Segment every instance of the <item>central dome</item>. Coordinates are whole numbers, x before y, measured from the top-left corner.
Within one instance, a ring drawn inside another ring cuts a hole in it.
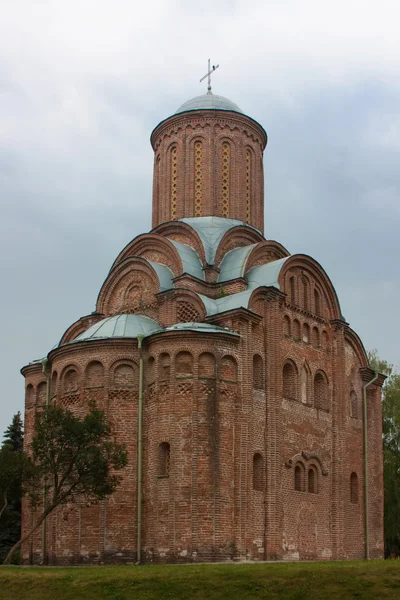
[[[198,96],[191,99],[186,102],[174,113],[177,114],[184,112],[198,110],[221,110],[237,112],[243,114],[243,111],[233,102],[227,98],[210,93],[204,95]]]

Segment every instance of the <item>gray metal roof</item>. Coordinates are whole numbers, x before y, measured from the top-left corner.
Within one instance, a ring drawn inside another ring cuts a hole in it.
[[[225,333],[236,336],[240,335],[233,331],[228,328],[218,326],[207,323],[189,322],[185,323],[179,323],[166,328],[165,331],[196,331],[200,333]]]
[[[212,216],[208,216],[204,217],[181,218],[179,221],[186,223],[196,231],[202,241],[205,253],[207,264],[214,264],[216,254],[220,241],[228,230],[237,226],[245,226],[260,233],[258,230],[242,221],[238,220]]]
[[[124,314],[122,315],[116,315],[102,320],[91,327],[69,343],[72,343],[102,339],[119,338],[137,338],[138,333],[146,337],[162,330],[161,326],[156,322],[148,317],[142,315],[130,314],[128,315]]]
[[[249,287],[253,290],[258,287],[263,286],[272,286],[280,289],[278,282],[278,277],[281,269],[284,263],[289,257],[285,257],[260,266],[254,267],[247,272],[246,277]]]
[[[250,245],[236,248],[226,253],[220,265],[220,272],[217,281],[222,282],[241,277],[244,277],[247,259],[250,253],[257,245],[257,243]]]
[[[159,280],[160,287],[160,291],[164,291],[169,289],[173,289],[175,287],[172,280],[174,276],[171,270],[167,266],[145,259],[153,268],[155,270]]]
[[[207,94],[195,97],[182,104],[175,114],[177,114],[188,111],[199,110],[223,110],[236,112],[244,114],[243,112],[235,103],[224,97],[212,94],[213,93],[207,93]]]
[[[180,256],[182,263],[183,268],[183,272],[192,275],[204,281],[205,277],[200,258],[196,251],[192,247],[187,245],[168,238],[170,242],[174,245],[178,252]]]

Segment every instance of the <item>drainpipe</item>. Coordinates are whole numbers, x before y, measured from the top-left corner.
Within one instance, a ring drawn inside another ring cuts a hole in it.
[[[42,372],[46,378],[46,412],[48,408],[50,401],[50,376],[47,371],[48,360],[45,357],[42,361]],[[43,520],[42,531],[42,564],[47,564],[47,518]],[[46,508],[47,500],[47,478],[45,474],[43,481],[43,512]]]
[[[371,384],[375,382],[379,375],[379,374],[376,370],[373,378],[363,386],[363,414],[364,444],[364,501],[365,523],[365,559],[369,560],[369,514],[368,499],[369,493],[368,470],[368,452],[367,415],[367,389]]]
[[[144,371],[143,366],[142,344],[144,336],[141,334],[137,335],[139,358],[139,388],[138,411],[138,436],[137,481],[137,560],[136,564],[141,564],[142,520],[142,447],[143,441],[142,437],[143,435],[142,431],[143,413],[143,375]]]

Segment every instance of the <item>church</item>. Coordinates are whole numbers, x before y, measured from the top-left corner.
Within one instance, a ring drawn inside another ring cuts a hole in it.
[[[264,128],[229,99],[212,93],[210,85],[207,93],[185,102],[175,113],[158,124],[151,134],[154,162],[151,231],[133,238],[115,259],[98,294],[95,311],[70,325],[47,357],[46,368],[38,361],[21,368],[25,381],[25,421],[26,443],[32,438],[35,411],[50,402],[82,415],[91,400],[107,414],[117,441],[126,443],[129,461],[115,495],[95,505],[73,503],[60,507],[48,517],[45,532],[39,531],[23,547],[21,559],[26,564],[170,563],[211,561],[328,560],[383,557],[383,489],[381,389],[384,378],[370,369],[362,342],[343,317],[337,294],[326,272],[313,257],[290,253],[281,243],[264,237],[264,186],[263,155],[268,140]],[[27,504],[23,508],[23,532],[28,530],[33,517]]]

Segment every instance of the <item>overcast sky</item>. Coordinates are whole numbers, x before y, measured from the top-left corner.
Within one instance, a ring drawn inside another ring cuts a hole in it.
[[[292,253],[309,253],[322,264],[336,287],[346,319],[362,338],[367,349],[376,347],[382,357],[400,365],[399,326],[400,188],[400,3],[396,0],[287,0],[187,1],[90,0],[13,0],[0,7],[0,185],[1,365],[0,434],[17,410],[23,410],[24,383],[18,369],[32,360],[42,357],[54,346],[70,323],[94,310],[97,293],[115,257],[128,241],[151,227],[152,152],[149,139],[152,129],[185,101],[207,90],[198,80],[207,70],[207,58],[221,65],[213,79],[213,92],[229,98],[265,127],[270,139],[264,156],[266,199],[265,236],[281,242]]]

